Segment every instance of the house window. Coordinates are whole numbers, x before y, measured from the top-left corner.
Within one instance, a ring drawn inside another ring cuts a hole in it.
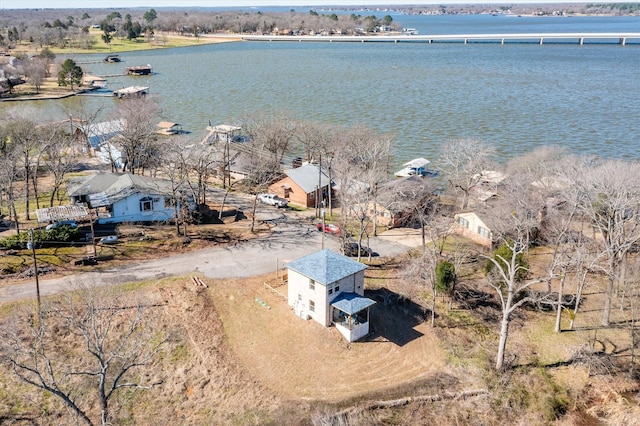
[[[141,199],[140,200],[140,211],[152,211],[153,209],[153,201],[150,197],[146,197]]]
[[[458,217],[458,220],[457,220],[459,224],[460,225],[465,228],[469,228],[469,221],[466,219],[462,217]]]
[[[309,311],[314,312],[315,312],[315,302],[313,300],[309,300]]]
[[[478,234],[486,238],[490,238],[490,234],[489,230],[481,226],[478,226]]]
[[[311,279],[310,278],[309,285],[309,289],[314,291],[315,289],[315,281]]]
[[[333,293],[333,289],[331,286],[328,290],[328,294],[331,295]]]
[[[339,286],[335,286],[334,290],[336,294],[340,289],[340,288]]]

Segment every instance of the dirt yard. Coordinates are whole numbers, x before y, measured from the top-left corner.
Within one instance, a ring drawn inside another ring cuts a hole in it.
[[[409,308],[386,305],[381,301],[371,309],[372,335],[364,341],[348,344],[335,328],[326,328],[312,320],[305,321],[295,316],[285,299],[264,287],[263,282],[275,276],[248,280],[229,280],[210,283],[210,294],[218,311],[231,347],[248,371],[267,388],[287,399],[303,399],[335,402],[395,387],[425,378],[442,369],[445,364],[444,353],[426,322],[419,323]],[[368,293],[369,298],[382,299],[376,294]],[[279,287],[281,293],[286,294],[286,287]]]

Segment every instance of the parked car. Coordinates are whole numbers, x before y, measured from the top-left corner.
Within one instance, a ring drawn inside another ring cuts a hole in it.
[[[336,235],[340,234],[340,229],[337,225],[329,223],[325,223],[324,226],[324,232],[327,233],[331,234]],[[316,227],[318,231],[323,231],[323,224],[320,222],[316,224]]]
[[[352,257],[357,257],[359,252],[361,257],[373,256],[373,252],[370,248],[366,246],[360,245],[356,242],[346,241],[342,246],[342,250],[345,256]]]
[[[48,230],[55,229],[62,226],[67,226],[71,228],[77,228],[77,223],[73,220],[61,220],[63,221],[58,221],[49,225],[47,225],[45,229]]]
[[[288,204],[288,200],[277,196],[276,194],[262,193],[257,196],[258,200],[262,203],[272,205],[276,207],[286,207]]]
[[[115,244],[118,242],[118,238],[117,235],[110,235],[101,238],[100,241],[101,244]]]

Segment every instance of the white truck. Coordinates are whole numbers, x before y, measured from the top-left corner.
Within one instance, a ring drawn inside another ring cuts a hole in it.
[[[276,194],[262,193],[257,196],[258,200],[262,203],[272,205],[278,208],[281,207],[285,207],[288,205],[288,201],[285,199],[277,196]]]

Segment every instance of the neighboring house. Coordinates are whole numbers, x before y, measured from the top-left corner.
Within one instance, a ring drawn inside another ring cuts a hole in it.
[[[478,211],[469,211],[465,212],[457,213],[454,218],[453,232],[456,234],[461,235],[485,247],[491,248],[493,243],[492,226],[492,217],[489,213]]]
[[[470,190],[470,204],[474,204],[486,202],[494,197],[498,194],[500,186],[507,176],[500,171],[486,170],[472,177],[479,182]]]
[[[350,342],[358,340],[369,333],[369,308],[376,303],[368,298],[364,297],[364,271],[368,266],[326,249],[308,255],[286,264],[288,271],[288,304],[292,307],[297,316],[306,319],[312,318],[326,327],[334,325],[345,338]]]
[[[88,125],[87,128],[80,126],[76,127],[75,133],[77,138],[89,144],[93,149],[98,150],[100,145],[105,142],[122,133],[124,126],[124,122],[121,120],[114,120],[112,121],[96,123],[92,125]]]
[[[124,170],[125,159],[125,155],[123,151],[122,145],[119,140],[121,138],[115,138],[115,137],[103,142],[99,145],[99,150],[98,155],[102,163],[111,165],[113,170]]]
[[[268,191],[288,200],[290,203],[305,207],[316,207],[316,196],[320,195],[319,206],[324,201],[328,206],[329,197],[333,196],[329,178],[324,170],[320,171],[319,167],[308,163],[300,167],[285,171],[285,177],[269,186]]]
[[[176,200],[171,181],[126,173],[100,173],[91,176],[73,179],[67,183],[67,192],[73,203],[82,203],[98,212],[98,223],[107,223],[168,221],[175,218],[177,209],[181,209],[183,201],[191,211],[195,208],[192,197],[180,191]]]
[[[367,215],[371,218],[375,217],[377,224],[389,227],[394,227],[409,226],[413,215],[412,207],[416,205],[416,196],[426,197],[431,194],[425,194],[425,178],[418,175],[413,175],[405,177],[393,179],[378,186],[377,191],[377,201],[369,204],[367,211]]]

